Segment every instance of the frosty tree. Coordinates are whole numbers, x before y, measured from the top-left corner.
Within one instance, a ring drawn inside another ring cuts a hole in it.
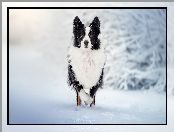
[[[111,87],[115,89],[155,89],[159,91],[166,91],[166,14],[165,10],[141,10],[135,9],[133,10],[110,10],[103,13],[104,25],[103,29],[107,37],[108,42],[106,46],[107,60],[105,71],[105,87]]]

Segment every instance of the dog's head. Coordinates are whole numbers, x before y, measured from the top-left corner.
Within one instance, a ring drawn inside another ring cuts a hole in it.
[[[74,42],[74,46],[78,48],[89,49],[96,50],[100,49],[100,39],[98,38],[100,33],[100,22],[98,18],[99,17],[95,17],[94,19],[88,27],[85,27],[84,25],[81,21],[77,15],[74,19],[73,26]]]

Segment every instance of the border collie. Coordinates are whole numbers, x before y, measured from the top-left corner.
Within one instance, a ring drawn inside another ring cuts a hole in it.
[[[68,84],[74,88],[72,89],[75,89],[77,96],[77,106],[81,105],[82,101],[83,102],[87,105],[89,104],[90,106],[95,105],[95,98],[96,92],[98,88],[102,87],[103,81],[103,73],[105,61],[106,57],[104,53],[104,48],[101,43],[100,32],[100,22],[98,18],[99,17],[95,17],[93,21],[86,28],[85,26],[81,21],[77,15],[74,19],[73,24],[73,43],[70,47],[68,53]]]

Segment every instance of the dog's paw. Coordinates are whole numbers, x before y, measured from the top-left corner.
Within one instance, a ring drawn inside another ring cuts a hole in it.
[[[89,98],[85,101],[84,101],[86,105],[91,104],[92,104],[93,100],[93,98],[89,96]]]
[[[91,104],[93,102],[93,98],[91,97],[90,96],[90,95],[85,92],[84,89],[81,89],[79,93],[81,100],[84,101],[85,105]]]
[[[83,90],[85,89],[81,89],[79,93],[80,97],[82,101],[87,101],[89,97],[89,95]]]

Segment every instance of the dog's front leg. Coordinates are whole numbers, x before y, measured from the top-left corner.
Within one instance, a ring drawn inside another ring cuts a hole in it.
[[[95,104],[95,95],[93,98],[93,101],[90,105],[91,108],[93,104],[94,106]]]

